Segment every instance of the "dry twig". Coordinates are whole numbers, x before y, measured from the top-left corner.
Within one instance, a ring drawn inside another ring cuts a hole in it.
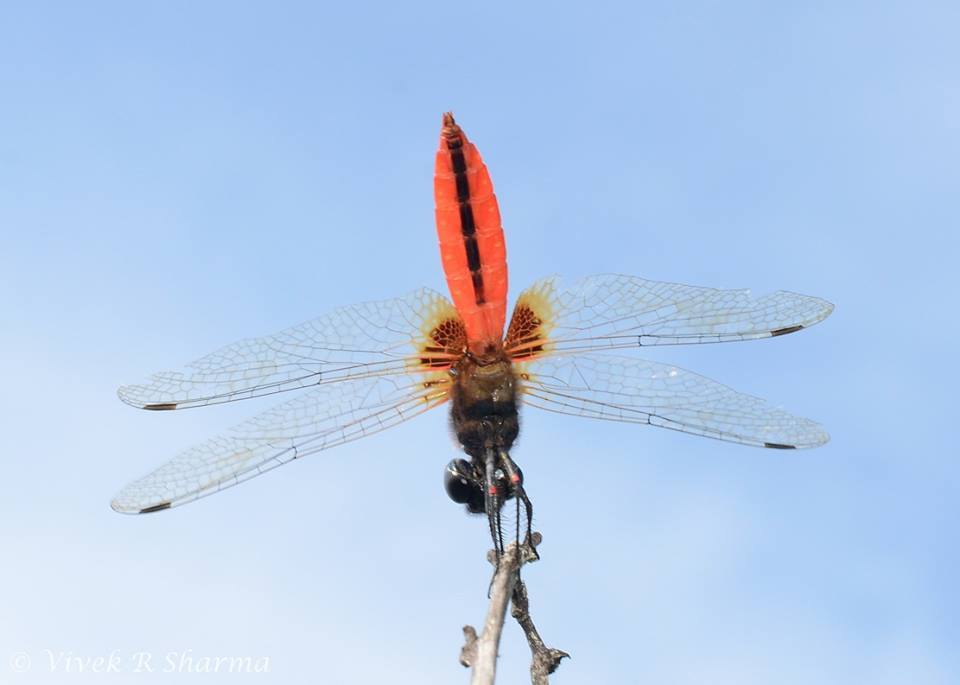
[[[566,652],[546,647],[535,627],[529,613],[529,605],[526,587],[519,577],[519,571],[522,565],[538,559],[536,548],[542,538],[538,532],[522,544],[513,543],[506,548],[498,564],[489,590],[490,602],[482,633],[478,636],[475,629],[468,625],[463,628],[465,643],[461,650],[460,663],[473,669],[471,685],[493,685],[495,679],[497,654],[508,602],[512,599],[513,607],[511,614],[518,622],[524,631],[532,652],[531,677],[533,685],[548,685],[547,676],[555,671],[563,657],[570,657]],[[488,558],[495,562],[492,550]]]

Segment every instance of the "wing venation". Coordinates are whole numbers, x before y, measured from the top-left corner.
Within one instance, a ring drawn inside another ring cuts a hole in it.
[[[728,342],[781,336],[807,328],[827,318],[834,306],[823,299],[781,290],[756,299],[748,290],[724,290],[655,281],[614,274],[599,274],[569,284],[556,277],[543,278],[519,296],[507,335],[506,348],[515,360],[534,356],[651,346]]]
[[[674,366],[639,359],[603,354],[543,357],[519,364],[522,391],[525,404],[560,413],[605,420],[651,425],[722,440],[763,447],[783,449],[816,447],[830,440],[828,434],[814,421],[793,415],[758,398],[737,392],[713,380]]]
[[[459,322],[452,304],[440,294],[424,288],[400,298],[345,307],[272,335],[238,341],[188,364],[184,370],[158,373],[142,384],[121,387],[118,393],[123,402],[148,410],[163,411],[202,406],[276,394],[296,389],[352,380],[403,375],[427,364],[436,370],[449,362],[456,352],[436,345],[429,336],[448,320]],[[453,340],[445,331],[446,340]]]
[[[445,374],[437,373],[395,378],[371,377],[339,384],[315,386],[279,405],[234,427],[222,435],[185,450],[168,463],[124,488],[113,500],[112,507],[120,513],[148,513],[168,509],[219,491],[301,457],[370,435],[398,424],[446,402],[449,382]]]

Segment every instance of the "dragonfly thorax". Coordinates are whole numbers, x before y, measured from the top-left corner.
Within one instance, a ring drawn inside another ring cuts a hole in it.
[[[486,449],[509,450],[518,435],[519,427],[516,399],[516,379],[511,362],[504,356],[494,361],[478,361],[469,354],[455,364],[451,372],[453,383],[451,394],[451,418],[457,437],[465,452],[472,457],[481,457]]]

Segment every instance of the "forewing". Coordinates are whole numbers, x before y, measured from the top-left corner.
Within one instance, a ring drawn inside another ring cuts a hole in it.
[[[519,363],[518,367],[524,404],[556,412],[591,418],[652,425],[727,441],[772,448],[798,448],[815,447],[829,441],[829,436],[817,423],[774,407],[761,399],[737,392],[713,380],[673,366],[639,359],[601,354],[549,356]]]
[[[121,513],[147,513],[173,507],[219,491],[298,458],[363,437],[398,424],[446,401],[450,376],[441,372],[427,372],[398,377],[367,377],[342,383],[315,385],[272,409],[240,424],[220,436],[187,449],[167,464],[124,488],[112,502],[112,508]]]
[[[326,315],[265,337],[245,339],[220,349],[187,365],[183,371],[159,372],[143,384],[121,387],[118,394],[124,402],[144,409],[167,410],[216,404],[342,381],[393,376],[407,373],[427,365],[438,370],[451,362],[464,342],[453,339],[462,334],[462,326],[450,301],[430,289],[421,289],[399,298],[344,307]]]
[[[504,344],[508,352],[515,360],[547,354],[664,345],[711,343],[773,337],[801,330],[826,318],[833,310],[833,304],[819,298],[783,291],[755,298],[746,290],[724,290],[653,281],[616,274],[599,274],[568,284],[556,277],[543,278],[519,296]]]

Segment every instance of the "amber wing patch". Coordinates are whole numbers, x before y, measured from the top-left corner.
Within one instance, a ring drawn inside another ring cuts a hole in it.
[[[417,342],[417,371],[437,371],[447,369],[466,352],[467,342],[465,327],[456,310],[450,302],[444,299],[437,299],[430,303],[430,311],[424,315],[420,338]]]
[[[555,309],[554,304],[555,293],[553,279],[549,278],[538,282],[520,294],[516,303],[504,343],[504,349],[513,361],[521,361],[533,358],[548,350],[549,337],[553,327]]]

